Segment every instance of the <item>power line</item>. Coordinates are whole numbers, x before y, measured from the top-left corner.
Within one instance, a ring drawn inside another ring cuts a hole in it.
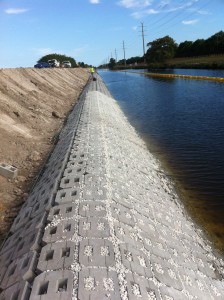
[[[172,18],[168,18],[166,21],[159,25],[159,28],[158,27],[156,31],[157,32],[162,31],[162,29],[160,29],[160,27],[162,27],[168,24],[173,22],[173,20],[179,17],[183,16],[183,13],[184,15],[186,11],[185,10],[181,10],[183,11],[178,12],[175,14],[170,17]],[[204,4],[197,8],[199,9],[196,10],[200,10],[202,9],[206,6],[207,6],[210,1],[206,1]],[[193,15],[195,14],[195,10],[190,14],[189,13],[188,17]],[[192,10],[195,5],[196,4],[192,5],[190,9]]]

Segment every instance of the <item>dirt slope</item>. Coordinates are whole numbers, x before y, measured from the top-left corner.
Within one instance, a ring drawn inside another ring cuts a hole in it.
[[[19,169],[19,176],[14,180],[8,180],[0,175],[0,243],[7,233],[13,220],[26,197],[38,173],[46,158],[54,146],[54,139],[61,127],[64,119],[76,101],[87,81],[89,77],[88,71],[80,68],[76,69],[35,69],[31,68],[27,69],[19,68],[21,69],[0,69],[0,163],[4,163],[12,165]]]

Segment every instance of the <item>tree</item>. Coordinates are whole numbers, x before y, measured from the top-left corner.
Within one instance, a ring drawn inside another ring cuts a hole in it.
[[[148,43],[147,45],[149,48],[147,51],[146,55],[146,59],[148,63],[158,63],[163,62],[167,59],[173,58],[177,49],[177,45],[175,41],[170,37],[169,36],[165,36],[165,37],[158,39]]]
[[[114,58],[111,58],[109,64],[108,65],[109,69],[113,70],[116,64],[116,62]]]
[[[191,41],[186,41],[181,43],[180,43],[176,52],[176,57],[185,57],[192,56],[192,46],[193,42]]]
[[[205,41],[207,54],[212,54],[223,53],[224,51],[224,32],[222,31],[219,32],[215,34],[210,37]]]
[[[205,40],[203,39],[196,39],[198,40],[194,41],[191,48],[192,56],[196,56],[205,55],[206,53],[205,44]]]
[[[64,55],[53,53],[54,54],[49,54],[42,57],[38,60],[38,64],[40,62],[48,62],[46,61],[53,59],[57,59],[61,64],[64,61],[69,61],[71,62],[71,66],[73,67],[77,67],[77,64],[74,58]]]

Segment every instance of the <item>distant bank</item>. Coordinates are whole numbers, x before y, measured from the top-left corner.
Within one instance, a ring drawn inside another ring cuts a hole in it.
[[[166,62],[161,63],[157,63],[145,64],[147,63],[127,65],[126,66],[122,65],[119,65],[115,66],[114,70],[131,69],[147,69],[151,70],[156,69],[170,69],[174,68],[193,69],[224,69],[224,54],[218,55],[211,55],[205,56],[191,57],[175,58],[164,61]]]

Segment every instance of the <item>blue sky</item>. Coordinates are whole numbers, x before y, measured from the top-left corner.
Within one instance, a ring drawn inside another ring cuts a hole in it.
[[[19,67],[31,67],[43,56],[52,53],[59,53],[74,57],[76,61],[96,65],[103,63],[111,57],[116,58],[115,48],[118,60],[124,58],[123,41],[124,41],[126,57],[141,56],[143,52],[141,33],[141,23],[144,23],[145,44],[158,38],[169,35],[178,43],[188,40],[194,41],[199,38],[207,38],[219,31],[224,29],[224,0],[116,0],[0,0],[0,68]]]

